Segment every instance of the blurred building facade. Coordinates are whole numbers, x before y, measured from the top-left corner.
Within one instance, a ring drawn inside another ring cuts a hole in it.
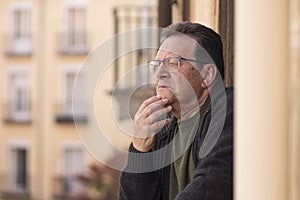
[[[89,165],[97,161],[88,153],[81,144],[73,122],[72,109],[72,96],[73,86],[77,73],[89,52],[114,34],[135,28],[150,26],[164,26],[172,22],[184,20],[189,20],[201,22],[220,32],[230,25],[230,19],[228,24],[219,24],[219,17],[224,15],[233,16],[233,12],[229,10],[234,4],[220,5],[219,0],[207,1],[203,0],[177,1],[165,1],[129,0],[122,1],[122,6],[118,0],[105,1],[101,0],[2,0],[0,8],[1,17],[0,22],[0,104],[0,199],[77,199],[87,192],[85,186],[75,177],[87,173]],[[120,66],[115,68],[105,82],[104,89],[108,91],[112,89],[115,83],[126,70]],[[99,97],[102,101],[98,112],[111,112],[109,106],[111,97],[105,93],[100,93]],[[115,126],[112,118],[107,121],[105,126],[114,132],[122,134]],[[141,72],[142,76],[137,76],[131,86],[143,81],[143,77],[147,79],[147,72]],[[229,84],[232,84],[232,64],[228,55],[231,70],[227,70]],[[129,140],[118,138],[119,145],[126,148]],[[83,107],[81,123],[89,123]],[[134,61],[138,60],[142,56],[133,54]],[[226,41],[232,44],[233,40],[229,35]],[[223,10],[219,8],[228,8]]]

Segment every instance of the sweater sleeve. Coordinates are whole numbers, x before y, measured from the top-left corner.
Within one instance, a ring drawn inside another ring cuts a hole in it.
[[[132,154],[129,154],[128,161],[126,168],[121,172],[120,181],[120,185],[118,199],[121,200],[157,200],[161,199],[162,191],[161,191],[159,175],[159,171],[154,171],[142,173],[137,173],[131,172],[136,167],[140,166],[143,162],[143,152],[140,152],[134,148],[131,143],[129,150]],[[137,155],[139,156],[132,156]]]

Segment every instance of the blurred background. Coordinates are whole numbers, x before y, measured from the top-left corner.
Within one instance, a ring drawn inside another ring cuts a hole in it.
[[[300,99],[300,0],[285,1],[275,0],[258,1],[230,0],[64,0],[1,0],[0,9],[0,199],[40,199],[47,200],[70,199],[115,199],[118,187],[119,172],[104,165],[87,152],[80,142],[74,125],[72,111],[72,93],[76,75],[88,54],[100,44],[111,38],[115,34],[138,28],[149,27],[164,27],[174,22],[188,20],[209,26],[222,36],[224,47],[225,69],[225,86],[234,85],[236,89],[235,142],[235,199],[300,199],[299,149],[300,145],[300,109],[298,103]],[[119,106],[115,116],[107,115],[111,110],[112,92],[118,80],[132,67],[143,63],[153,56],[153,52],[135,51],[124,57],[117,59],[107,71],[98,88],[96,112],[104,130],[111,132],[109,139],[122,149],[127,149],[130,139],[115,124],[114,119],[126,125],[130,120],[124,111],[122,101],[127,91],[147,82],[151,78],[148,70],[137,70],[137,74],[124,81],[114,96]],[[135,91],[132,104],[135,108],[144,99],[154,94],[153,88],[143,87]],[[89,123],[83,98],[79,122],[84,126]],[[113,152],[108,152],[106,156],[107,162],[117,162],[121,157]],[[107,50],[114,54],[124,44],[120,40],[114,48]],[[136,38],[137,42],[142,42],[142,38]],[[78,80],[84,82],[84,76]]]

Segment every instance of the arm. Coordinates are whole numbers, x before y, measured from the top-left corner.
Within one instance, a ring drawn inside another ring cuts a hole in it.
[[[143,173],[132,173],[123,171],[120,177],[119,200],[141,200],[139,199],[146,200],[160,200],[161,190],[159,175],[159,171],[155,171]],[[129,149],[130,152],[138,153],[142,155],[143,153],[144,152],[140,152],[134,148],[132,144],[131,145]],[[128,164],[126,168],[130,167],[131,163],[136,163],[136,160],[131,160],[134,159],[129,157],[128,160]]]
[[[161,116],[169,112],[172,109],[169,107],[164,107],[168,100],[163,99],[159,96],[155,96],[148,99],[141,105],[134,118],[135,125],[133,142],[131,144],[129,148],[129,152],[131,152],[128,157],[128,161],[125,169],[121,174],[120,178],[119,199],[124,200],[128,199],[131,200],[139,199],[146,200],[157,200],[161,199],[162,193],[160,183],[160,175],[159,170],[155,171],[148,172],[134,173],[142,170],[139,169],[145,169],[152,164],[143,157],[147,157],[147,152],[150,152],[154,144],[155,140],[154,134],[159,131],[162,127],[170,122],[170,119],[165,119],[157,121]]]

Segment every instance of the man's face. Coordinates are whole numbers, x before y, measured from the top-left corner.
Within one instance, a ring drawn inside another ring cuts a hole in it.
[[[169,70],[161,64],[158,69],[155,75],[156,93],[169,100],[169,104],[180,103],[180,105],[185,104],[189,104],[193,101],[198,100],[201,95],[203,91],[201,87],[202,80],[203,80],[199,72],[196,67],[196,63],[194,63],[182,60],[180,65],[177,70]],[[159,50],[157,54],[155,59],[160,60],[172,57],[182,57],[190,59],[195,59],[194,52],[196,45],[196,41],[189,37],[183,36],[171,36],[164,41]]]

